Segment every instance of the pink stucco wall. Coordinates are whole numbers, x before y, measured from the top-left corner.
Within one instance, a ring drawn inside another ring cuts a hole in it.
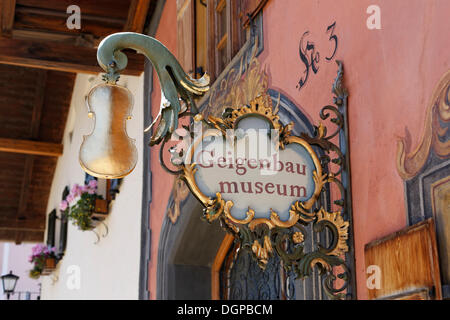
[[[366,279],[364,261],[364,244],[400,229],[406,225],[403,182],[396,171],[396,157],[397,139],[406,136],[406,127],[411,135],[411,148],[418,146],[423,128],[426,106],[434,88],[440,78],[450,67],[450,57],[448,46],[450,1],[444,0],[353,0],[307,0],[270,0],[264,8],[264,50],[259,57],[269,76],[269,87],[282,91],[314,122],[318,123],[320,107],[332,103],[331,85],[336,75],[336,59],[343,61],[345,72],[345,83],[349,91],[349,113],[352,187],[358,299],[367,299]],[[152,149],[153,201],[151,206],[152,260],[150,267],[150,282],[151,298],[155,298],[157,252],[160,226],[167,204],[172,178],[161,170],[158,161],[158,147]],[[304,66],[299,57],[299,41],[305,30],[310,32],[306,39],[313,41],[320,54],[319,69],[316,75],[311,71],[306,85],[299,91],[296,87],[298,80],[303,76]],[[176,12],[175,1],[167,1],[156,37],[164,43],[172,52],[176,52]],[[368,5],[377,4],[381,10],[381,30],[369,30],[366,25]],[[334,33],[338,38],[338,46],[335,58],[329,62],[324,59],[332,53],[333,45],[326,30],[332,22],[336,22]],[[159,83],[155,77],[152,101],[155,116],[159,106]]]
[[[156,299],[156,285],[157,281],[156,276],[157,266],[158,248],[161,226],[165,213],[173,182],[173,176],[164,171],[159,163],[159,152],[160,146],[151,147],[152,192],[152,202],[150,208],[150,227],[152,231],[151,236],[151,260],[149,266],[149,283],[150,299]],[[177,34],[176,5],[176,1],[166,1],[166,2],[155,37],[165,45],[172,53],[176,55],[177,45]],[[151,101],[152,107],[152,115],[155,119],[159,111],[161,95],[160,83],[155,72],[153,78],[153,92]]]

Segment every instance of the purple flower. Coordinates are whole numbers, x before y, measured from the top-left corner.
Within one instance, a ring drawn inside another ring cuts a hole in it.
[[[66,200],[62,200],[60,204],[59,208],[61,211],[65,211],[66,210],[68,206],[68,202]]]
[[[29,256],[28,261],[31,262],[35,261],[35,259],[40,259],[44,256],[51,256],[56,250],[56,248],[55,247],[47,246],[43,244],[37,244],[33,247],[32,248],[32,254],[33,255]]]
[[[56,248],[55,247],[47,246],[43,244],[37,244],[33,247],[32,248],[32,254],[28,259],[29,262],[33,262],[36,259],[40,259],[43,257],[47,256],[51,256],[56,252]]]

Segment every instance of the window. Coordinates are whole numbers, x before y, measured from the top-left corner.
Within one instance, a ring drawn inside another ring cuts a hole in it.
[[[87,184],[92,180],[97,180],[98,184],[97,191],[98,189],[98,193],[104,196],[106,200],[110,201],[115,199],[116,195],[116,194],[120,192],[119,189],[122,182],[123,178],[117,179],[99,179],[90,175],[87,173],[85,173],[85,179],[84,183]]]
[[[178,59],[186,72],[191,75],[198,78],[206,71],[210,76],[213,83],[243,46],[247,40],[249,31],[249,19],[253,18],[267,0],[177,0],[177,31],[178,39],[177,52]]]
[[[227,0],[209,0],[207,8],[207,27],[206,31],[207,37],[208,69],[213,79],[217,78],[236,54],[246,41],[247,28],[244,27],[244,0],[235,1]]]

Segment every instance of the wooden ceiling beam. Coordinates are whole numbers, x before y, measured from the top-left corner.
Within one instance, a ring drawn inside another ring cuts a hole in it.
[[[23,242],[31,242],[35,243],[37,242],[41,242],[44,240],[44,236],[45,232],[44,231],[36,230],[27,230],[27,232],[25,232],[25,236],[23,240]],[[0,241],[14,241],[14,238],[11,237],[11,231],[7,230],[1,230],[0,228]]]
[[[0,226],[0,231],[6,230],[11,231],[45,231],[45,227],[36,227],[24,225],[25,226],[18,225],[16,226]],[[45,219],[44,217],[43,219]]]
[[[5,152],[17,153],[35,155],[44,156],[48,156],[57,157],[62,155],[63,150],[63,146],[62,144],[46,142],[38,141],[1,138],[0,139],[0,151]]]
[[[151,0],[132,0],[129,9],[128,13],[128,17],[123,30],[125,31],[132,32],[142,33],[144,29],[145,24]]]
[[[0,36],[10,36],[13,27],[14,21],[15,12],[16,0],[0,0]]]
[[[19,40],[0,37],[0,63],[5,64],[16,65],[28,67],[79,73],[85,73],[96,74],[104,72],[98,64],[96,56],[97,50],[93,48],[74,46],[59,43]],[[122,71],[122,74],[139,76],[144,71],[144,58],[142,55],[127,52],[128,60],[128,65],[126,69]]]
[[[19,219],[12,216],[6,217],[0,216],[0,230],[4,230],[25,229],[32,229],[38,231],[45,230],[45,225],[46,215],[40,216],[34,216],[23,219]]]
[[[47,41],[58,42],[62,44],[80,46],[92,48],[96,47],[100,43],[100,39],[98,39],[92,35],[88,34],[67,34],[56,32],[43,31],[35,30],[29,30],[13,29],[11,33],[11,38],[18,40],[23,40],[32,41],[38,39],[41,41]]]
[[[20,6],[16,7],[16,12],[26,14],[30,14],[37,15],[45,17],[45,16],[49,16],[61,18],[66,21],[68,14],[66,11],[62,11],[46,8],[28,7]],[[105,16],[100,16],[84,13],[82,11],[81,16],[83,21],[92,21],[102,23],[115,24],[119,25],[123,25],[124,19],[117,18]]]

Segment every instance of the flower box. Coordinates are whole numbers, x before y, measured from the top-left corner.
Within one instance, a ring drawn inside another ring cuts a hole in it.
[[[30,256],[28,261],[33,264],[33,268],[29,271],[29,276],[34,279],[38,279],[42,275],[48,275],[52,273],[56,268],[57,258],[55,253],[57,248],[48,246],[44,244],[36,244],[32,249],[32,255]]]
[[[79,229],[83,231],[93,229],[104,220],[105,220],[108,214],[108,201],[96,193],[97,189],[97,180],[91,180],[87,185],[81,186],[75,183],[70,192],[62,202],[61,201],[60,209],[67,213],[70,220],[72,220],[74,225],[78,226]]]
[[[43,269],[41,275],[48,275],[52,273],[55,270],[56,266],[56,259],[52,257],[50,257],[45,259],[45,264]]]
[[[95,202],[94,212],[92,213],[91,217],[93,224],[93,226],[97,226],[100,222],[105,220],[108,214],[108,201],[103,199],[96,199]]]
[[[95,205],[94,212],[92,216],[95,217],[93,216],[103,217],[108,214],[108,201],[103,199],[96,199],[95,201]]]

